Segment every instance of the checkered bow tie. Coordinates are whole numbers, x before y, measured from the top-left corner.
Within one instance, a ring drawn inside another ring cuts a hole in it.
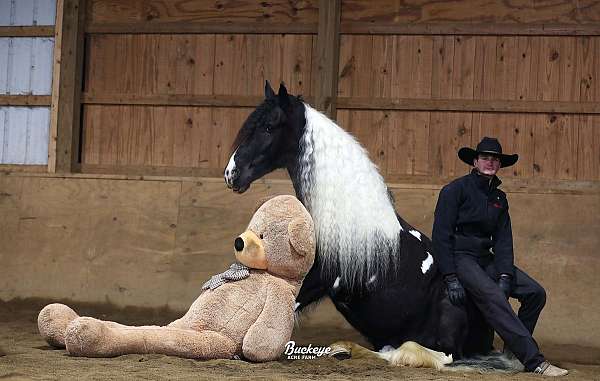
[[[246,278],[250,275],[249,267],[237,262],[231,265],[229,269],[219,274],[212,276],[210,280],[205,283],[202,287],[202,290],[206,290],[208,289],[213,290],[217,288],[227,282],[240,280]]]

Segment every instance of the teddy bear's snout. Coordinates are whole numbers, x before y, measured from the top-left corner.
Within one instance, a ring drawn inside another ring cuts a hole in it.
[[[235,255],[239,262],[249,267],[257,269],[267,269],[265,252],[262,240],[252,231],[248,230],[235,239],[234,243]]]

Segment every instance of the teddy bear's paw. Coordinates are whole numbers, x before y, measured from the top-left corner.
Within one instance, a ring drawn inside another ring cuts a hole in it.
[[[58,303],[54,303],[46,306],[41,310],[38,316],[38,329],[41,335],[48,344],[57,348],[65,348],[65,332],[69,323],[79,317],[71,308],[63,304]]]
[[[89,317],[79,317],[71,322],[67,327],[65,335],[65,342],[67,351],[72,355],[76,356],[97,357],[103,357],[110,356],[108,345],[111,333],[109,328],[102,321]]]

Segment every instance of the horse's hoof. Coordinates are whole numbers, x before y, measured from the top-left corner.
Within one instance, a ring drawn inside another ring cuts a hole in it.
[[[328,356],[334,358],[338,360],[346,360],[351,358],[352,357],[350,348],[349,348],[345,345],[342,343],[335,343],[331,345],[330,346],[331,350]]]

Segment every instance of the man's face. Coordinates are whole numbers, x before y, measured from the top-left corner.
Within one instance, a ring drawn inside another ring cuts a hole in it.
[[[474,161],[474,165],[481,174],[488,176],[493,176],[497,173],[500,168],[500,161],[498,157],[494,155],[490,154],[480,154]]]

